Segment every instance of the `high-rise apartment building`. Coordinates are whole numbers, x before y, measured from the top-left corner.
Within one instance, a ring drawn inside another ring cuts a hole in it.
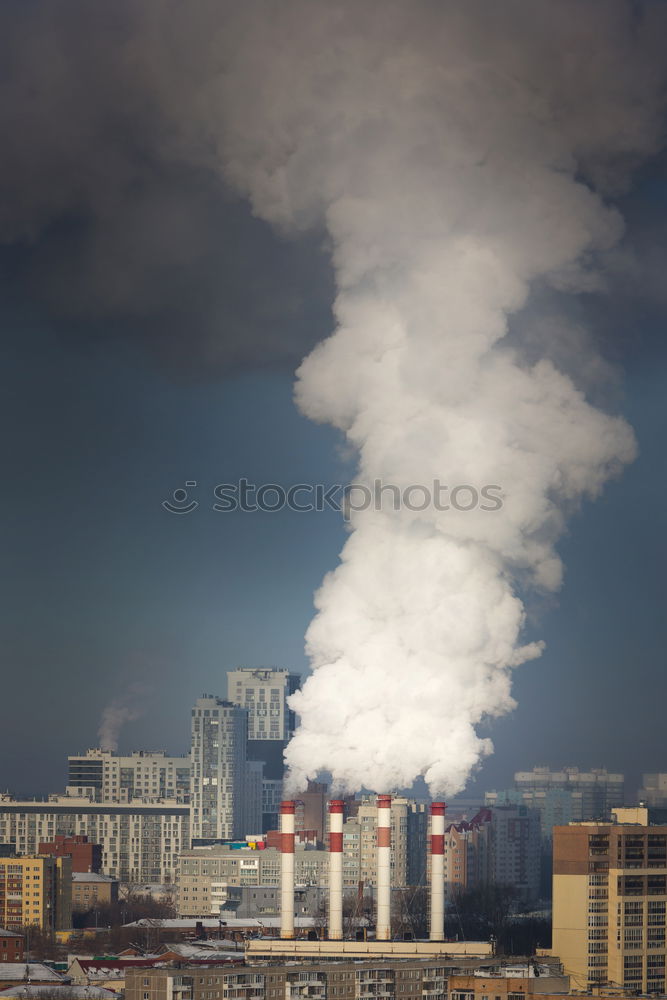
[[[71,906],[72,883],[71,861],[69,857],[56,858],[36,856],[0,858],[0,924],[9,930],[17,930],[26,926],[35,926],[45,931],[50,932],[71,927]]]
[[[543,841],[551,841],[553,826],[566,825],[571,822],[583,820],[583,792],[562,787],[529,788],[485,792],[485,805],[492,807],[504,805],[524,805],[539,812]]]
[[[10,845],[20,855],[37,854],[40,843],[56,843],[58,838],[85,837],[92,843],[99,844],[102,850],[101,873],[128,883],[167,883],[174,881],[178,852],[190,844],[188,804],[165,800],[158,803],[131,802],[127,803],[100,803],[91,798],[67,796],[51,796],[48,801],[15,800],[8,796],[0,796],[0,845]]]
[[[553,954],[558,956],[579,990],[598,984],[607,984],[637,993],[665,994],[667,882],[667,826],[651,826],[647,809],[616,809],[614,813],[617,823],[581,823],[555,828],[553,842]]]
[[[539,766],[528,772],[516,772],[514,778],[516,788],[523,792],[535,792],[553,789],[566,789],[573,793],[573,804],[574,818],[578,820],[609,820],[612,808],[624,805],[624,774],[612,773],[604,769],[592,769],[588,771],[580,771],[578,767],[569,767],[554,771],[545,766]],[[580,808],[580,815],[575,814]]]
[[[391,865],[391,884],[395,887],[423,884],[425,876],[428,808],[425,803],[401,797],[393,797],[391,804],[391,832],[392,842]],[[348,803],[352,814],[344,824],[343,855],[344,885],[352,885],[355,866],[354,851],[358,850],[358,878],[370,886],[375,886],[377,879],[377,805],[374,797]]]
[[[278,668],[238,668],[228,672],[228,699],[232,704],[245,708],[248,714],[248,741],[289,741],[294,730],[295,722],[294,714],[287,704],[287,698],[298,689],[301,679],[300,675]]]
[[[647,773],[642,775],[642,786],[639,790],[638,795],[638,801],[650,808],[667,808],[667,773]]]
[[[109,750],[96,748],[87,750],[84,755],[68,755],[68,791],[74,795],[91,795],[96,801],[115,802],[167,799],[182,802],[188,802],[190,783],[190,761],[188,756],[168,756],[162,751],[136,751],[129,755],[119,755]]]
[[[249,760],[261,761],[264,765],[262,808],[262,830],[276,829],[278,822],[278,810],[282,795],[282,782],[284,769],[283,752],[294,731],[295,721],[294,713],[288,706],[287,699],[300,687],[301,675],[277,668],[238,668],[228,672],[228,701],[247,712],[248,720],[247,756]]]
[[[249,832],[261,832],[261,766],[247,760],[246,752],[247,748],[248,716],[246,710],[214,696],[206,695],[197,700],[192,711],[191,772],[191,833],[193,840],[210,840],[231,839],[242,836]]]

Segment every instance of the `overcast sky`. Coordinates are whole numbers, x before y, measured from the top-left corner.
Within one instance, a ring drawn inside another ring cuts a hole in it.
[[[25,227],[14,225],[2,248],[1,298],[4,461],[3,687],[0,702],[0,788],[19,794],[40,794],[64,788],[67,755],[94,745],[103,708],[126,693],[142,713],[121,731],[120,748],[188,751],[190,703],[203,692],[226,694],[226,671],[240,665],[307,669],[302,640],[313,611],[313,592],[335,564],[346,534],[343,519],[334,512],[231,513],[212,510],[217,483],[338,483],[354,479],[355,459],[337,432],[300,416],[293,402],[293,373],[301,357],[332,328],[333,277],[327,240],[317,229],[306,236],[280,237],[208,173],[151,163],[144,152],[131,188],[137,198],[103,214],[56,198],[45,214],[42,169],[2,174],[2,199],[23,204]],[[514,771],[538,764],[600,766],[627,772],[633,790],[643,770],[667,770],[664,738],[667,538],[665,284],[664,234],[667,223],[667,179],[661,157],[653,157],[618,201],[627,226],[620,249],[638,262],[630,278],[624,268],[605,293],[582,294],[567,308],[587,325],[613,376],[603,384],[592,378],[590,392],[630,421],[638,439],[639,457],[595,504],[585,503],[558,548],[567,568],[563,590],[549,601],[527,597],[529,639],[546,639],[545,654],[515,671],[516,711],[488,726],[496,754],[484,763],[476,787],[508,787]],[[49,115],[24,82],[32,77],[37,95],[50,89],[49,63],[28,54],[9,63],[11,107],[4,105],[19,148],[14,159],[45,152],[31,134]],[[26,5],[33,19],[10,2],[2,13],[9,36],[49,39],[53,27],[37,3]],[[189,514],[171,515],[161,505],[186,483],[199,506]],[[536,293],[518,326],[551,306],[549,296]],[[95,26],[96,45],[111,44],[117,25]],[[78,4],[62,3],[63,20],[74,19]],[[124,95],[107,95],[106,119]],[[113,157],[104,164],[107,186],[113,186]],[[53,169],[70,171],[66,157],[59,157]]]

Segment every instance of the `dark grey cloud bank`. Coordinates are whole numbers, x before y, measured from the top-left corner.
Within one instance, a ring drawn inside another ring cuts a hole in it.
[[[380,65],[392,57],[433,59],[433,48],[452,35],[475,54],[470,79],[453,82],[463,119],[467,109],[466,90],[495,72],[501,90],[510,80],[548,127],[566,122],[572,139],[562,170],[575,170],[603,191],[616,193],[628,181],[631,167],[658,148],[664,7],[656,3],[418,3],[238,4],[208,0],[192,5],[166,0],[125,0],[95,5],[82,0],[7,0],[0,11],[2,79],[0,115],[6,140],[0,170],[0,234],[6,278],[16,297],[36,303],[67,336],[131,338],[172,369],[217,370],[279,364],[294,367],[331,324],[327,308],[333,294],[319,212],[300,191],[297,216],[277,220],[287,230],[311,221],[314,227],[297,241],[276,235],[240,205],[228,182],[247,192],[249,183],[242,177],[243,117],[270,112],[271,100],[258,105],[258,95],[275,93],[275,101],[297,82],[337,92],[346,73],[349,78],[349,121],[313,120],[309,100],[294,103],[303,129],[316,133],[322,155],[336,157],[335,138],[339,126],[355,128],[354,86],[368,87]],[[656,239],[647,238],[639,260],[630,248],[615,257],[615,288],[649,284],[659,294],[663,255]],[[269,115],[256,167],[270,177],[291,138]],[[318,76],[312,68],[328,51],[336,55]],[[307,188],[309,176],[307,160],[295,181]],[[544,331],[547,342],[558,338],[554,325]],[[372,128],[358,141],[372,143]]]
[[[3,116],[11,141],[0,178],[6,196],[0,224],[8,271],[18,298],[35,302],[68,337],[124,337],[175,370],[222,372],[245,367],[294,366],[326,329],[333,288],[324,262],[333,255],[341,325],[368,305],[346,357],[329,346],[304,368],[300,398],[304,411],[349,433],[367,471],[377,469],[378,427],[396,434],[395,456],[418,459],[420,443],[432,437],[433,449],[447,437],[442,400],[455,399],[447,418],[456,421],[459,386],[477,386],[481,402],[467,426],[498,413],[500,428],[517,401],[528,402],[536,420],[518,428],[516,452],[535,457],[531,437],[549,439],[545,493],[526,504],[527,535],[518,541],[461,534],[461,551],[482,553],[483,589],[499,591],[513,618],[488,639],[500,668],[488,693],[485,659],[470,720],[511,707],[507,674],[523,653],[508,653],[521,627],[521,612],[506,581],[526,571],[557,587],[559,572],[549,548],[562,527],[561,509],[598,490],[611,469],[632,458],[630,433],[590,412],[548,366],[542,366],[544,396],[564,391],[559,407],[537,406],[531,376],[545,357],[607,404],[618,375],[599,351],[583,301],[622,290],[660,270],[656,241],[649,235],[639,256],[622,241],[623,218],[610,203],[626,196],[633,170],[659,153],[663,139],[665,6],[659,4],[553,2],[377,3],[132,3],[101,7],[86,2],[5,6]],[[430,406],[438,420],[423,423],[410,451],[388,413],[366,407],[366,399],[391,400],[392,382],[367,378],[366,360],[385,361],[381,342],[393,309],[424,349],[408,351],[405,369],[425,417]],[[467,366],[445,391],[432,378],[442,369],[445,381],[460,360],[453,337],[433,338],[434,318],[446,313],[451,327],[461,324],[461,357],[477,336],[504,339],[503,350]],[[374,556],[386,549],[388,567],[415,556],[415,534],[381,530],[365,549]],[[413,566],[412,588],[426,587],[415,614],[433,600],[434,620],[461,586],[435,596],[423,569]],[[458,744],[456,776],[434,773],[437,789],[462,783],[481,748]],[[570,405],[582,420],[573,422],[586,444],[571,462],[557,418]],[[318,716],[319,700],[305,700],[314,733],[331,729],[337,749],[342,719]],[[322,665],[344,631],[335,627],[313,643]],[[472,632],[479,637],[489,616],[477,584],[468,595],[480,618]],[[366,355],[357,348],[386,302],[391,304]],[[443,299],[432,272],[435,259],[449,285]],[[357,602],[361,621],[389,620],[385,607],[365,615]],[[326,747],[315,756],[306,741],[303,759],[328,764]],[[480,255],[477,273],[460,265],[467,252]],[[353,786],[359,762],[351,751],[346,781]],[[377,781],[386,784],[393,770],[379,765]],[[509,400],[500,397],[513,378],[518,392]],[[523,308],[505,337],[504,318]],[[359,566],[371,565],[357,539]],[[254,221],[235,199],[247,196]],[[520,482],[526,466],[509,466]],[[362,580],[361,597],[376,591]],[[418,759],[410,775],[426,770]],[[396,621],[406,609],[392,605]]]

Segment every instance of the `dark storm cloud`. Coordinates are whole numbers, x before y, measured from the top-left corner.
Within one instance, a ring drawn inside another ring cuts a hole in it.
[[[206,165],[169,152],[169,120],[151,85],[144,58],[147,43],[137,4],[122,2],[109,5],[64,0],[56,4],[25,2],[4,4],[0,13],[2,80],[0,118],[6,142],[0,167],[0,234],[5,294],[38,307],[67,337],[130,338],[169,367],[199,372],[279,365],[291,368],[328,329],[332,282],[319,233],[299,243],[279,237],[228,191],[221,176]],[[197,45],[170,35],[168,5],[148,5],[156,15],[165,14],[163,48],[181,45],[181,59],[197,64]]]

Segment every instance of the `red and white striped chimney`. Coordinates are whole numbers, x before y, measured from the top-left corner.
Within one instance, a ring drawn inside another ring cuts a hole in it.
[[[330,940],[341,940],[343,936],[343,816],[344,804],[342,800],[331,800],[328,807],[329,813],[329,900],[328,935]]]
[[[445,896],[444,887],[444,844],[446,803],[441,801],[431,803],[431,825],[430,848],[431,857],[430,912],[430,941],[444,941],[444,935]]]
[[[377,895],[376,940],[387,941],[391,939],[391,795],[377,795]]]
[[[294,939],[294,882],[295,874],[294,867],[295,817],[295,802],[291,800],[281,801],[280,810],[281,857],[281,898],[280,921],[280,939]]]

